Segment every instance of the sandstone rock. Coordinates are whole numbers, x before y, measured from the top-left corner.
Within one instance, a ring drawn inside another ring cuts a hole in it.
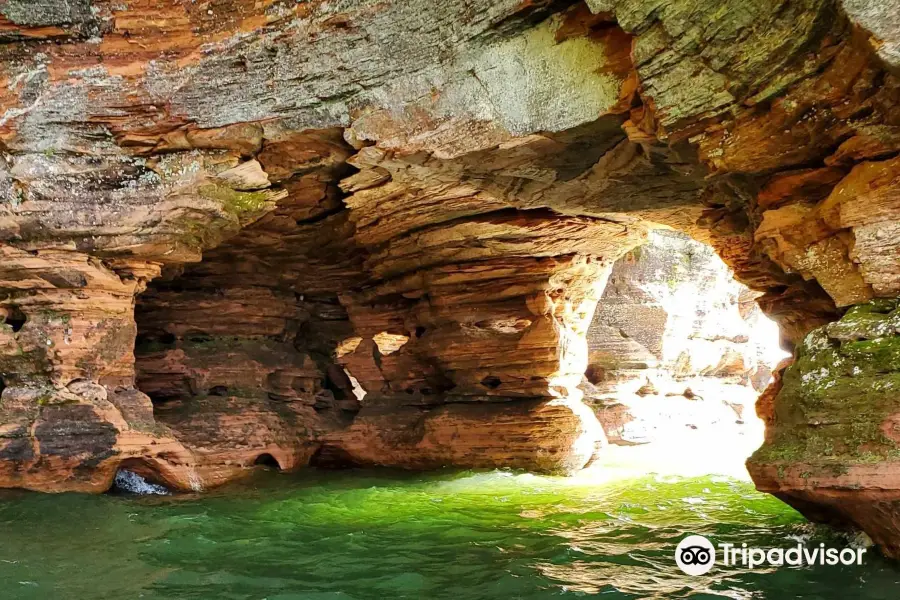
[[[338,450],[343,458],[351,464],[380,465],[414,469],[431,469],[443,467],[498,468],[513,466],[539,472],[566,474],[582,469],[605,440],[601,427],[589,409],[578,401],[556,400],[525,400],[506,402],[484,402],[472,401],[448,404],[428,410],[413,406],[366,406],[347,430],[326,437],[323,453]]]
[[[718,259],[710,248],[675,233],[660,231],[652,234],[648,242],[616,263],[588,333],[588,342],[592,365],[606,370],[663,368],[681,379],[699,375],[731,379],[735,382],[749,382],[759,369],[771,370],[771,355],[779,350],[765,336],[766,322],[753,301],[754,294],[733,280],[731,271]],[[623,340],[632,346],[624,349]],[[767,329],[774,334],[774,325]]]
[[[880,300],[852,307],[841,320],[811,332],[798,350],[796,358],[760,409],[768,422],[766,442],[747,463],[759,489],[775,494],[814,520],[861,527],[890,555],[897,557],[896,518],[891,507],[898,494],[892,473],[897,464],[897,408],[894,392],[900,312],[895,301]]]
[[[3,420],[0,485],[101,491],[121,464],[181,489],[224,482],[266,453],[285,468],[301,466],[324,444],[363,463],[417,466],[455,464],[566,470],[583,463],[588,445],[578,385],[589,361],[584,339],[611,265],[662,225],[710,244],[780,326],[785,345],[799,344],[811,330],[839,320],[843,307],[897,296],[896,199],[900,122],[895,25],[888,4],[799,0],[778,7],[756,0],[590,0],[586,3],[525,2],[275,3],[239,0],[207,5],[184,3],[7,0],[0,8],[0,217],[0,363]],[[748,374],[736,353],[720,362],[681,361],[685,372]],[[846,491],[856,522],[894,540],[884,522],[864,520],[874,496]],[[607,348],[632,364],[636,348],[620,339]],[[764,489],[780,486],[777,470],[756,473]],[[704,333],[703,344],[738,344],[731,332],[716,340]],[[832,504],[812,491],[805,510]],[[856,344],[839,327],[829,333],[838,344]],[[661,363],[653,341],[630,335]],[[197,346],[221,344],[227,349],[211,356]],[[496,442],[485,425],[497,414]]]

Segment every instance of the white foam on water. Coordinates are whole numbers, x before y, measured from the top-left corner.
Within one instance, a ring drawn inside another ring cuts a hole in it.
[[[141,495],[167,495],[171,492],[163,486],[146,481],[142,476],[126,469],[120,469],[116,474],[114,482],[115,487],[126,492]]]

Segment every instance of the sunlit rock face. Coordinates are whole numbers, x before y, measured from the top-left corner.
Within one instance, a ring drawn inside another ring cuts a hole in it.
[[[900,145],[895,21],[879,7],[849,0],[798,0],[777,6],[757,0],[591,0],[585,3],[507,1],[290,3],[242,0],[196,3],[8,0],[0,6],[0,379],[0,485],[47,490],[107,490],[120,466],[173,490],[206,488],[238,477],[262,457],[288,470],[313,462],[408,466],[499,466],[571,472],[604,445],[604,435],[577,387],[590,362],[585,336],[612,265],[661,224],[710,245],[777,323],[786,347],[840,318],[849,306],[898,296],[896,196]],[[862,515],[873,495],[854,495]],[[829,422],[841,422],[844,409],[834,404]],[[760,483],[774,489],[779,470]]]
[[[648,242],[632,251],[616,263],[593,320],[588,342],[591,368],[616,368],[615,361],[624,354],[615,350],[616,336],[640,345],[633,362],[640,363],[640,354],[651,355],[643,361],[664,368],[676,377],[705,376],[733,379],[737,383],[748,383],[762,390],[768,383],[773,358],[780,361],[777,325],[766,320],[755,302],[756,293],[734,280],[732,271],[715,254],[711,248],[677,232],[659,230],[652,233]]]
[[[651,233],[647,242],[616,262],[587,334],[589,362],[583,387],[587,403],[594,408],[611,443],[625,445],[655,443],[673,448],[689,443],[706,443],[720,448],[724,442],[739,462],[761,443],[762,427],[753,407],[757,396],[772,379],[772,369],[789,354],[779,347],[778,326],[763,315],[754,300],[757,294],[734,280],[732,272],[709,247],[679,233],[661,230]]]

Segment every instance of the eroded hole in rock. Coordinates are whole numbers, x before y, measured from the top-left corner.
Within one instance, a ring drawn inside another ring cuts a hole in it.
[[[281,467],[279,463],[270,453],[265,453],[258,456],[253,462],[254,466],[261,466],[270,469],[281,470]]]
[[[140,459],[129,459],[122,462],[117,469],[112,485],[108,491],[109,494],[118,495],[167,495],[171,493],[162,476],[155,467]]]
[[[317,449],[310,460],[310,466],[325,469],[343,469],[359,467],[359,463],[347,452],[341,448],[333,445],[323,445]]]
[[[155,351],[159,351],[174,348],[177,338],[173,334],[166,332],[162,332],[157,334],[140,333],[136,336],[135,347],[136,353],[143,354]]]
[[[482,379],[480,383],[484,386],[490,389],[496,389],[501,386],[502,382],[500,378],[496,376],[488,376]]]
[[[731,272],[712,249],[677,232],[653,232],[648,242],[617,261],[588,330],[588,366],[582,386],[586,403],[596,411],[611,447],[598,455],[601,465],[605,456],[633,464],[639,469],[690,471],[700,474],[723,472],[745,476],[744,461],[762,442],[764,425],[756,415],[755,404],[760,393],[771,380],[774,367],[789,354],[780,348],[778,327],[761,312],[755,301],[758,295],[734,280]]]
[[[204,344],[209,343],[213,341],[213,336],[207,333],[200,331],[191,331],[186,334],[185,337],[186,340],[194,344]]]
[[[14,333],[19,333],[27,321],[27,316],[19,307],[14,305],[4,307],[0,305],[0,320],[11,329]]]
[[[387,356],[401,349],[409,340],[409,336],[401,334],[395,334],[384,331],[375,335],[373,338],[380,356]]]

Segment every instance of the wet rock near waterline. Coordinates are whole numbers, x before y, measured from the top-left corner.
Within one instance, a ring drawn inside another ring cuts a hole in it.
[[[748,460],[748,468],[760,489],[777,495],[814,519],[862,528],[891,555],[898,555],[894,526],[897,517],[892,507],[900,493],[894,472],[900,463],[900,436],[897,431],[900,415],[896,391],[900,381],[900,313],[897,300],[878,300],[852,307],[842,319],[810,333],[799,348],[795,359],[780,378],[773,400],[762,409],[767,422],[766,443]]]
[[[345,464],[385,466],[424,470],[446,467],[485,468],[515,467],[541,473],[571,474],[583,468],[595,453],[606,444],[605,434],[593,413],[583,403],[567,400],[509,400],[488,402],[470,401],[427,408],[404,405],[398,401],[364,408],[349,428],[326,437],[323,453],[341,457]]]

